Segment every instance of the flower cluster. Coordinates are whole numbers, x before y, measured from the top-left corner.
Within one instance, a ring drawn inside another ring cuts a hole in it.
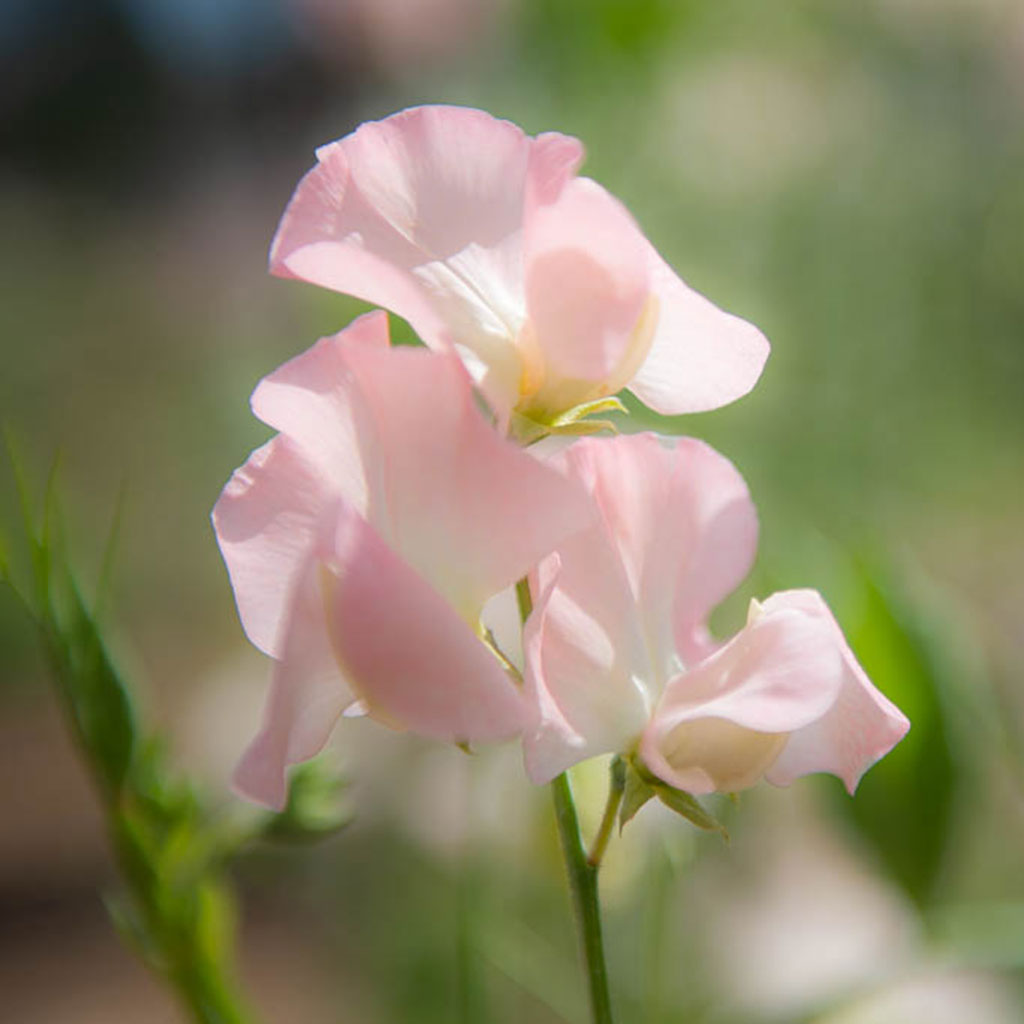
[[[746,626],[726,644],[714,641],[706,623],[711,610],[742,581],[754,559],[758,520],[746,486],[731,463],[700,441],[643,434],[580,438],[545,459],[527,445],[544,435],[593,433],[623,387],[660,413],[701,412],[734,401],[756,384],[769,349],[760,331],[691,290],[658,255],[623,206],[597,183],[575,175],[583,154],[579,141],[552,132],[533,137],[478,110],[422,106],[370,124],[321,149],[285,212],[270,253],[273,272],[349,293],[407,319],[427,347],[390,347],[386,312],[371,312],[274,371],[253,392],[252,411],[278,433],[233,474],[214,510],[213,520],[247,635],[276,662],[264,723],[236,772],[239,791],[272,807],[284,805],[286,767],[316,754],[340,715],[359,714],[439,740],[468,744],[521,736],[529,777],[544,783],[580,760],[608,751],[626,756],[644,780],[691,794],[744,789],[763,777],[782,785],[807,772],[832,771],[852,791],[863,772],[904,736],[908,720],[870,684],[817,592],[789,591],[752,604]],[[517,587],[525,620],[518,651],[504,650],[484,623],[484,606]]]

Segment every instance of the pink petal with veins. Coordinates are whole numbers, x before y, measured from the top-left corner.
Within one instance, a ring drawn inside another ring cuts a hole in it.
[[[476,616],[487,599],[525,575],[555,544],[589,520],[590,507],[581,491],[553,469],[498,436],[477,408],[466,372],[455,357],[411,348],[376,351],[365,348],[351,352],[348,363],[373,423],[381,458],[378,468],[382,490],[386,497],[386,513],[370,519],[392,545],[460,610]]]
[[[214,507],[212,518],[221,553],[227,566],[243,628],[251,642],[264,653],[277,658],[282,653],[282,637],[288,605],[314,540],[323,511],[337,496],[334,487],[288,438],[279,435],[252,453],[246,463],[235,471]]]
[[[864,773],[899,742],[909,729],[910,723],[904,714],[873,686],[851,650],[832,614],[817,592],[810,590],[796,590],[773,595],[763,605],[766,614],[789,608],[796,608],[824,623],[842,660],[842,681],[837,699],[825,715],[815,722],[792,734],[784,750],[767,775],[769,781],[785,786],[803,774],[822,771],[837,775],[852,795]]]
[[[557,202],[538,207],[525,223],[526,309],[534,339],[543,356],[548,376],[599,382],[611,376],[625,358],[650,289],[645,261],[647,242],[624,206],[590,179],[575,179],[563,188]]]
[[[532,139],[514,125],[474,109],[449,106],[424,106],[406,110],[380,121],[366,123],[351,134],[318,150],[318,165],[303,178],[287,208],[271,248],[270,269],[282,276],[303,279],[380,305],[405,318],[429,347],[441,349],[455,343],[479,366],[478,382],[498,406],[512,404],[520,370],[514,341],[524,318],[521,233],[528,192],[532,203],[553,202],[583,156],[578,141],[552,132]]]
[[[454,354],[387,347],[384,316],[371,313],[334,338],[325,339],[266,378],[254,392],[253,410],[283,432],[254,454],[229,482],[214,511],[214,522],[247,632],[256,644],[279,659],[264,726],[240,765],[237,786],[250,796],[276,806],[284,797],[284,769],[319,750],[337,716],[357,695],[376,718],[437,738],[473,742],[518,734],[524,719],[523,697],[479,637],[479,618],[487,599],[512,585],[558,544],[587,523],[591,510],[582,491],[558,471],[499,437],[478,409],[467,372]]]
[[[677,638],[685,640],[684,654],[702,658],[708,651],[705,621],[712,608],[743,579],[754,557],[757,517],[745,486],[732,464],[701,442],[682,438],[668,446],[652,433],[604,439],[585,439],[572,444],[557,460],[591,497],[597,512],[592,525],[567,539],[536,575],[537,604],[526,628],[527,690],[531,705],[531,723],[524,734],[527,768],[534,781],[545,781],[571,764],[600,752],[626,749],[642,731],[666,681],[678,671]]]
[[[521,731],[524,709],[521,694],[473,631],[436,589],[388,546],[370,525],[348,506],[341,507],[333,549],[322,554],[324,567],[322,581],[328,634],[340,667],[372,717],[435,739],[459,742],[480,742],[508,738]]]
[[[841,684],[841,661],[830,633],[816,619],[793,610],[755,616],[732,640],[710,657],[671,680],[641,740],[640,753],[649,769],[674,786],[696,794],[718,790],[720,779],[756,781],[779,753],[784,735],[820,719],[835,702]],[[712,743],[700,728],[707,723],[714,730]],[[779,736],[777,744],[764,741],[765,733]],[[740,728],[722,730],[718,724],[724,721]],[[694,747],[709,763],[695,759]]]
[[[648,247],[648,264],[658,308],[658,321],[649,353],[629,387],[648,407],[666,415],[706,411],[723,406],[747,394],[759,379],[770,350],[767,340],[754,325],[722,310],[683,282],[654,249]]]
[[[353,691],[339,671],[325,625],[323,597],[317,564],[309,558],[293,591],[281,643],[281,657],[275,666],[261,730],[245,751],[233,777],[234,787],[242,796],[281,811],[287,800],[286,768],[316,755],[324,746],[338,717],[354,700]]]

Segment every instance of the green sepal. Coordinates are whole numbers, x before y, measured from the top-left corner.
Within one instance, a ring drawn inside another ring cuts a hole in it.
[[[631,760],[625,762],[626,770],[624,790],[619,812],[619,825],[620,833],[625,826],[636,814],[655,794],[653,787],[644,779]]]
[[[730,839],[729,834],[725,827],[713,816],[690,794],[665,784],[653,786],[655,794],[661,802],[702,830],[718,832],[727,843]]]
[[[694,796],[670,785],[654,774],[643,763],[635,753],[626,760],[626,773],[625,788],[619,815],[620,831],[652,797],[657,797],[659,801],[704,831],[717,831],[725,841],[729,842],[729,834],[725,827],[698,802]]]
[[[589,436],[604,431],[614,434],[618,432],[616,424],[609,420],[591,420],[587,419],[550,427],[549,433],[558,436]]]
[[[560,428],[574,424],[594,414],[612,412],[627,414],[627,409],[617,396],[612,395],[578,405],[554,417],[551,422],[553,427]]]
[[[510,422],[510,435],[522,445],[527,446],[549,435],[584,436],[606,430],[615,433],[617,426],[610,420],[592,420],[587,418],[596,414],[614,412],[628,415],[628,410],[617,396],[608,396],[580,404],[549,419],[536,417],[513,411]]]
[[[509,423],[509,436],[522,446],[526,447],[546,437],[550,432],[550,427],[532,418],[519,413],[512,412]]]

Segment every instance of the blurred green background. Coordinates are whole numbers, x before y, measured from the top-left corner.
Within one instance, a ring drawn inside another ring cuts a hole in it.
[[[39,478],[58,449],[72,541],[88,583],[123,488],[113,620],[118,657],[138,681],[147,719],[166,731],[177,760],[226,804],[229,768],[257,723],[268,667],[244,642],[207,517],[222,484],[266,433],[245,404],[257,379],[362,308],[342,297],[265,276],[266,245],[314,146],[409,104],[444,101],[480,106],[527,128],[577,134],[589,149],[585,170],[622,198],[662,253],[695,288],[764,329],[774,351],[756,392],[731,408],[665,423],[637,408],[633,423],[703,436],[737,462],[762,514],[761,558],[750,582],[719,614],[723,630],[736,624],[748,597],[795,585],[821,588],[873,679],[914,721],[908,740],[868,775],[854,802],[827,778],[753,791],[725,811],[734,840],[729,848],[648,807],[611,852],[604,879],[613,987],[623,1021],[884,1023],[1019,1021],[1024,950],[1024,707],[1019,668],[1024,650],[1024,10],[1017,0],[393,0],[44,0],[17,0],[0,12],[1,415]],[[240,862],[244,973],[268,1022],[581,1022],[582,987],[546,793],[528,787],[513,749],[466,758],[359,722],[344,724],[332,755],[348,772],[355,823],[317,848],[258,848]],[[0,988],[11,1021],[178,1021],[174,1005],[115,942],[96,892],[112,876],[94,806],[53,706],[28,619],[0,590]],[[603,797],[601,764],[576,779],[591,821]],[[0,523],[15,522],[5,466]]]

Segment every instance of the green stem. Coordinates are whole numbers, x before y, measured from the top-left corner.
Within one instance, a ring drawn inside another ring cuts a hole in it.
[[[252,1019],[241,1005],[237,994],[232,991],[224,979],[202,965],[189,960],[168,972],[168,976],[176,989],[180,1000],[197,1024],[245,1024]]]
[[[144,793],[127,790],[106,804],[113,850],[130,900],[126,917],[115,916],[128,926],[128,936],[151,968],[167,981],[195,1024],[251,1024],[254,1018],[239,989],[234,968],[234,910],[229,890],[218,869],[199,855],[203,865],[196,876],[182,868],[180,874],[165,872],[168,841],[139,807],[145,806]],[[193,848],[199,850],[203,836],[192,837]]]
[[[589,861],[583,846],[575,804],[567,774],[563,773],[551,782],[556,821],[569,881],[578,933],[588,979],[593,1024],[613,1024],[606,965],[604,953],[597,882],[600,856],[595,864]],[[524,577],[516,583],[516,595],[521,621],[524,624],[534,609],[528,579]]]
[[[625,765],[622,759],[617,755],[611,760],[609,790],[605,809],[599,828],[587,858],[587,863],[595,869],[599,868],[612,834],[618,810],[622,800],[625,787]]]
[[[603,944],[597,883],[598,867],[588,862],[581,839],[577,814],[568,777],[564,772],[551,783],[556,819],[571,890],[578,931],[588,977],[593,1024],[613,1024],[612,1014]]]

